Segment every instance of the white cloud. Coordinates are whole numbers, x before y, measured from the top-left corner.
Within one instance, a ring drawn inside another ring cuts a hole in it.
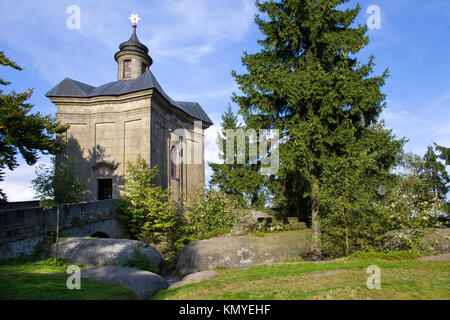
[[[205,151],[204,155],[205,159],[205,182],[208,187],[209,181],[212,175],[212,170],[208,163],[220,163],[224,162],[219,158],[219,149],[217,145],[217,140],[218,134],[221,130],[220,119],[221,115],[216,113],[209,115],[211,119],[215,124],[205,130],[204,135],[205,133]]]
[[[12,202],[17,201],[23,201],[34,200],[35,193],[32,187],[31,181],[36,177],[35,172],[36,168],[45,162],[39,162],[34,165],[30,166],[23,164],[18,167],[13,171],[5,170],[4,181],[0,183],[0,188],[6,193],[8,201]]]
[[[140,40],[148,46],[154,58],[161,60],[162,58],[177,59],[189,64],[201,62],[201,59],[232,43],[243,39],[252,25],[255,8],[251,0],[239,0],[219,1],[203,0],[153,1],[152,6],[139,2],[129,2],[83,1],[73,3],[66,1],[56,2],[45,0],[23,3],[11,0],[2,0],[0,7],[0,39],[10,46],[28,56],[43,79],[53,85],[68,76],[94,85],[106,83],[116,71],[105,67],[106,62],[111,66],[115,66],[111,55],[118,49],[118,45],[130,36],[131,30],[128,18],[128,11],[136,10],[142,18],[139,25],[138,34]],[[81,29],[68,30],[65,23],[69,16],[66,12],[66,7],[73,4],[79,5],[81,13]],[[104,54],[111,53],[110,61],[101,63]],[[88,68],[86,58],[99,63],[90,63]]]
[[[405,146],[405,151],[411,151],[417,154],[422,154],[426,151],[427,145],[433,142],[446,146],[450,146],[450,113],[446,112],[442,112],[442,110],[448,110],[450,106],[449,95],[444,94],[424,105],[417,103],[405,105],[398,101],[388,101],[388,108],[381,113],[381,118],[385,120],[386,126],[393,129],[394,134],[398,137],[405,137],[410,140]]]

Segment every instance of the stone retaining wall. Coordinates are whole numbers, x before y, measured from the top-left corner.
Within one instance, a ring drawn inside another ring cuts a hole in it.
[[[50,210],[46,210],[41,207],[26,208],[5,210],[0,211],[0,259],[4,259],[31,254],[35,246],[52,232],[56,230],[56,208]],[[113,199],[92,202],[62,205],[60,212],[60,234],[64,235],[79,236],[90,236],[97,233],[101,233],[110,238],[120,238],[124,236],[123,229],[120,224],[115,218],[116,214],[116,205],[119,200]]]

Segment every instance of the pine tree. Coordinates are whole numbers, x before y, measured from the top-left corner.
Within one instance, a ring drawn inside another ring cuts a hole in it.
[[[279,129],[284,135],[285,142],[280,145],[280,170],[277,177],[279,187],[283,187],[283,204],[300,202],[305,196],[309,197],[313,238],[310,259],[317,259],[321,256],[320,245],[321,231],[319,219],[318,195],[320,191],[323,171],[332,168],[336,157],[344,155],[348,142],[361,136],[368,126],[375,123],[384,105],[385,96],[380,92],[388,73],[387,69],[381,76],[373,76],[374,56],[362,65],[355,55],[368,44],[367,26],[351,27],[360,10],[359,5],[351,9],[342,10],[337,8],[349,0],[281,0],[256,3],[260,12],[267,14],[268,21],[257,15],[255,21],[265,38],[257,42],[263,47],[260,52],[250,55],[245,52],[242,61],[248,72],[242,75],[232,72],[243,95],[235,95],[234,100],[239,106],[247,126],[254,128]]]
[[[441,152],[440,153],[439,157],[440,159],[445,161],[446,165],[450,165],[450,148],[449,148],[435,144],[434,145],[437,151]]]
[[[17,157],[18,153],[20,153],[28,165],[33,165],[39,158],[38,151],[47,154],[55,154],[63,150],[64,144],[55,137],[55,134],[66,132],[69,126],[64,126],[50,116],[43,116],[38,113],[34,114],[29,114],[33,106],[25,102],[32,96],[32,90],[30,89],[23,93],[16,93],[15,91],[5,94],[0,89],[0,181],[3,181],[4,170],[7,166],[10,171],[18,166]],[[0,64],[4,66],[8,66],[18,70],[23,70],[16,63],[10,60],[0,50]],[[0,189],[0,200],[6,201],[6,196]],[[10,83],[0,78],[0,85],[9,85]]]
[[[249,163],[249,140],[246,136],[245,144],[246,160],[244,164],[237,164],[237,158],[238,154],[237,139],[234,140],[233,157],[235,163],[229,164],[225,162],[226,156],[227,149],[226,144],[227,134],[226,130],[241,130],[245,132],[246,128],[238,123],[237,115],[234,114],[230,106],[229,106],[222,116],[222,120],[221,124],[222,128],[221,137],[217,141],[219,149],[223,151],[219,154],[219,158],[225,163],[219,164],[211,163],[209,164],[213,171],[210,183],[213,186],[218,186],[219,189],[229,195],[235,195],[244,199],[248,200],[251,206],[263,206],[265,201],[263,192],[264,178],[259,171],[260,167],[260,163],[253,164]]]
[[[423,159],[424,160],[423,175],[422,180],[426,181],[430,186],[432,197],[433,198],[445,199],[447,194],[450,190],[450,178],[446,170],[446,166],[441,162],[439,160],[440,157],[436,154],[435,149],[432,145],[429,145]]]

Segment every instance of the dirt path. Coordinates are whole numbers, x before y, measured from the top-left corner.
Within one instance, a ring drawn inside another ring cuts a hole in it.
[[[450,253],[446,254],[444,254],[435,256],[431,256],[423,257],[419,258],[419,260],[424,261],[441,261],[450,260]]]

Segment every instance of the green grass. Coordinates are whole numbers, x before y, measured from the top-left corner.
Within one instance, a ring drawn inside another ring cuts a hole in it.
[[[0,299],[17,300],[39,300],[43,299],[56,300],[112,300],[135,299],[134,294],[125,287],[118,285],[104,283],[82,278],[80,290],[69,290],[65,284],[69,275],[65,273],[68,266],[63,259],[50,259],[39,261],[33,261],[28,257],[0,261]]]
[[[198,283],[189,284],[181,287],[161,291],[152,299],[242,299],[285,300],[310,299],[450,299],[450,261],[417,261],[418,254],[408,252],[382,253],[370,252],[368,253],[355,253],[349,257],[329,262],[314,263],[310,262],[255,267],[245,270],[218,270],[219,277]],[[100,300],[113,299],[135,299],[134,293],[122,286],[104,283],[81,278],[81,290],[70,290],[65,286],[68,276],[65,272],[68,265],[61,259],[49,259],[35,262],[30,258],[17,258],[0,261],[0,299],[25,299],[29,300],[40,299],[96,299]],[[381,290],[369,290],[366,285],[368,275],[366,271],[369,265],[378,265],[381,269]],[[334,270],[335,274],[323,274]]]
[[[248,235],[259,237],[264,237],[269,234],[281,233],[282,232],[287,231],[285,230],[272,230],[274,231],[268,230],[264,230],[266,231],[258,231],[252,232]]]
[[[352,254],[347,258],[350,259],[358,259],[362,260],[366,259],[375,259],[396,260],[407,260],[416,259],[422,256],[423,256],[423,254],[419,252],[411,251],[396,251],[384,253],[382,252],[371,251],[367,252],[356,252]]]
[[[293,263],[304,262],[306,261],[302,258],[294,258],[292,259],[285,259],[280,261],[280,262],[289,263]]]
[[[308,262],[296,264],[264,266],[255,267],[245,270],[229,270],[219,271],[220,276],[209,280],[161,291],[152,299],[213,299],[266,299],[285,300],[308,299],[399,299],[450,299],[450,261],[420,261],[405,253],[398,254],[377,254],[371,258],[369,254],[363,257],[351,257],[330,262],[314,263]],[[381,269],[381,290],[368,290],[366,283],[367,279],[370,275],[365,272],[370,265],[378,265]],[[325,274],[314,277],[313,274],[319,274],[336,270],[337,274]]]

